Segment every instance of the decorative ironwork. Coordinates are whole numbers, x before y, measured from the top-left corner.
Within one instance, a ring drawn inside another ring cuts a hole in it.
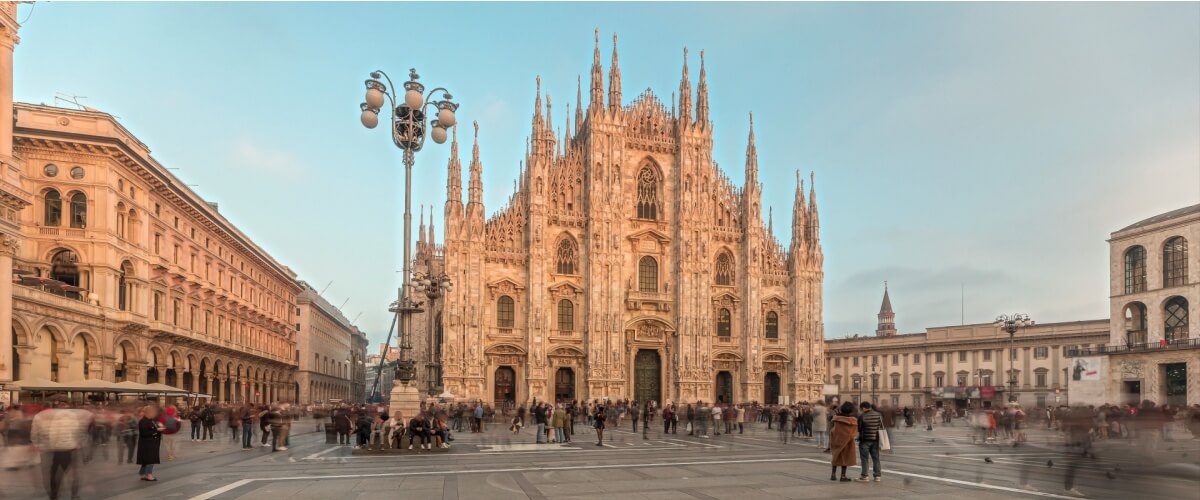
[[[640,219],[657,220],[657,216],[659,203],[657,194],[658,180],[657,176],[652,167],[646,165],[639,173],[637,183],[637,205],[636,216]]]

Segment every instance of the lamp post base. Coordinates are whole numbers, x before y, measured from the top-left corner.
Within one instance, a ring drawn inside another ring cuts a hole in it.
[[[408,419],[414,418],[421,410],[421,405],[422,397],[416,386],[416,381],[406,383],[396,380],[390,394],[390,398],[388,410],[390,418],[394,418],[398,411],[406,424]]]

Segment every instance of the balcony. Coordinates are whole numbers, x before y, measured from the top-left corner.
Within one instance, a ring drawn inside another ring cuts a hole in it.
[[[662,312],[668,312],[672,301],[669,294],[664,292],[645,292],[633,290],[626,291],[626,308],[631,311],[635,310],[650,309]]]
[[[1108,345],[1083,349],[1079,348],[1068,349],[1066,353],[1067,358],[1101,355],[1112,355],[1153,352],[1200,348],[1200,338],[1186,338],[1169,341],[1138,343],[1130,343],[1123,345]]]
[[[80,298],[74,298],[42,290],[38,288],[27,286],[13,285],[13,299],[23,299],[28,301],[63,309],[91,316],[99,316],[102,310],[100,306],[93,305]]]
[[[59,237],[82,238],[86,237],[86,230],[82,229],[69,228],[51,227],[41,226],[43,227],[39,227],[39,235],[42,236]]]

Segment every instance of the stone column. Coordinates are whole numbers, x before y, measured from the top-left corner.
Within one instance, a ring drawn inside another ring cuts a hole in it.
[[[0,239],[0,384],[13,381],[13,361],[12,357],[13,349],[12,321],[13,311],[13,289],[12,278],[13,256],[19,247],[17,240],[7,235],[2,235]]]

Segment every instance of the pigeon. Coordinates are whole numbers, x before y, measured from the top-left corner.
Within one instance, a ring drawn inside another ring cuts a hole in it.
[[[1054,465],[1052,460],[1048,460],[1047,463],[1047,467],[1053,467],[1053,465]]]
[[[905,477],[903,481],[906,486],[910,485],[911,483],[911,478],[907,477]]]
[[[990,464],[995,462],[989,457],[985,457],[984,460],[985,462]]]
[[[1116,477],[1112,472],[1108,471],[1107,470],[1105,474],[1107,478],[1111,480],[1116,478]]]
[[[935,439],[931,439],[933,438],[929,439],[930,444],[931,443],[935,442]]]

